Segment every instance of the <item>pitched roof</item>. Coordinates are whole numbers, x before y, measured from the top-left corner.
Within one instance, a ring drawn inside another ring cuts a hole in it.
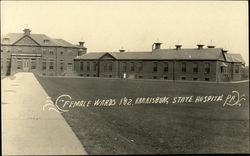
[[[245,62],[243,58],[240,54],[234,53],[225,53],[226,60],[229,62],[242,62],[240,63],[245,64]]]
[[[92,53],[87,53],[83,55],[79,56],[78,56],[74,59],[97,59],[101,58],[105,53],[106,55],[106,52],[90,52]]]
[[[54,39],[49,37],[44,34],[31,34],[27,36],[31,37],[35,42],[42,46],[52,46],[69,47],[78,47],[62,39]],[[26,36],[25,34],[21,33],[10,33],[6,35],[0,40],[2,41],[1,44],[5,44],[12,45],[14,44],[21,39]],[[49,40],[49,42],[45,44],[44,41],[45,40]],[[7,41],[3,40],[4,38],[8,38],[9,40]]]
[[[113,56],[115,58],[121,60],[134,60],[138,59],[147,60],[168,60],[166,59],[173,60],[223,60],[225,59],[221,58],[222,53],[222,49],[220,48],[210,48],[208,49],[200,49],[202,50],[194,49],[183,49],[179,50],[171,49],[163,49],[155,50],[152,52],[109,52],[109,54]],[[100,59],[103,55],[107,53],[108,52],[101,52],[97,53],[88,53],[78,57],[75,59]]]

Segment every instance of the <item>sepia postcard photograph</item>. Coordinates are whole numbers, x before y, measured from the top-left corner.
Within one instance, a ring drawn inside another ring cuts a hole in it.
[[[249,154],[249,46],[248,1],[103,1],[1,1],[1,131],[2,155],[100,155],[173,154]]]

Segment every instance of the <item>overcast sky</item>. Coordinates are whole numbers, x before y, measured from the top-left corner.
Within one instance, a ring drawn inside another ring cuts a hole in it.
[[[183,48],[195,48],[197,43],[201,42],[206,45],[210,44],[211,40],[214,46],[227,49],[233,53],[241,53],[248,63],[248,8],[247,1],[240,2],[234,1],[223,1],[219,2],[211,1],[207,2],[195,1],[194,2],[186,1],[175,2],[161,1],[156,2],[150,1],[141,1],[137,2],[129,1],[122,1],[118,2],[112,1],[96,1],[92,2],[86,1],[85,2],[77,1],[72,2],[66,1],[56,1],[52,2],[46,1],[42,1],[38,2],[32,1],[11,2],[1,1],[1,34],[14,33],[20,33],[27,26],[33,31],[30,33],[45,34],[53,38],[62,38],[74,44],[81,40],[86,42],[85,44],[89,52],[100,51],[116,51],[122,47],[128,51],[150,51],[153,42],[158,40],[163,43],[162,48],[174,48],[174,45],[178,42],[183,45]]]

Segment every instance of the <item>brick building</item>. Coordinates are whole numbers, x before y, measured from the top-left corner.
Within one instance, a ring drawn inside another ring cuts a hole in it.
[[[14,74],[18,72],[23,71],[33,72],[42,75],[54,76],[63,75],[71,75],[74,71],[74,65],[73,60],[76,56],[84,54],[87,50],[84,46],[84,42],[79,42],[79,45],[74,45],[62,39],[54,39],[47,36],[43,34],[32,34],[30,29],[24,29],[22,33],[10,33],[6,35],[1,38],[1,75],[7,75]]]
[[[169,80],[212,81],[236,81],[241,80],[241,75],[242,67],[246,64],[240,54],[231,54],[221,48],[215,48],[215,46],[209,46],[205,49],[203,45],[196,45],[199,47],[192,49],[182,49],[180,45],[176,45],[176,49],[160,49],[161,43],[154,43],[152,47],[152,51],[144,52],[125,52],[125,50],[121,50],[118,52],[93,52],[78,56],[74,59],[75,69],[79,76],[90,77],[105,77],[124,78],[147,79],[164,79]]]

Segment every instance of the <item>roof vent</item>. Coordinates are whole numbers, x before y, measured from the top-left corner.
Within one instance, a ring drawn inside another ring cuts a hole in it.
[[[26,35],[30,35],[31,30],[27,28],[23,30],[24,34]]]
[[[176,50],[180,50],[182,46],[183,45],[175,45],[176,49]]]
[[[83,47],[85,42],[80,41],[79,44],[80,47]]]
[[[197,44],[199,50],[204,48],[202,47],[205,45],[201,44]]]
[[[119,52],[125,52],[125,50],[124,49],[120,49]]]
[[[227,53],[229,51],[226,49],[222,49],[222,52]]]
[[[215,46],[211,45],[206,46],[209,48],[215,48]]]
[[[152,45],[152,49],[160,49],[161,48],[161,44],[163,43],[157,42]]]

